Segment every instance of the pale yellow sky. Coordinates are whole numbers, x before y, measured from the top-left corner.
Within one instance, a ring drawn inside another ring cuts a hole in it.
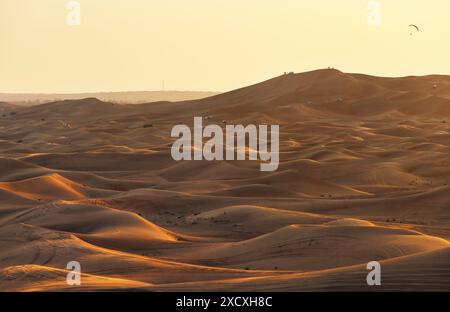
[[[367,25],[369,0],[124,0],[81,0],[81,26],[67,26],[67,0],[0,0],[0,92],[60,92],[160,90],[164,79],[166,90],[201,90],[224,91],[244,86],[276,76],[285,71],[299,72],[330,66],[346,71],[391,76],[414,75],[435,73],[450,74],[450,0],[380,0],[382,23],[379,27]],[[421,31],[410,36],[410,23],[420,25]]]

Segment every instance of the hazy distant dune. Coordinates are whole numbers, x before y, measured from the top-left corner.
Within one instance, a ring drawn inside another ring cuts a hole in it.
[[[177,101],[192,100],[204,98],[218,94],[218,92],[188,91],[134,91],[130,92],[107,92],[87,93],[65,94],[26,94],[4,93],[0,93],[0,101],[12,103],[17,103],[23,105],[33,105],[62,100],[74,100],[88,98],[97,98],[103,101],[119,103],[127,103],[131,104],[140,103],[164,101],[169,101],[173,102]]]

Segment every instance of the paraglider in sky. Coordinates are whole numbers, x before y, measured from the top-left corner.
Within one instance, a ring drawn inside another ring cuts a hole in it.
[[[414,29],[418,31],[416,32],[420,32],[420,28],[416,25],[412,24],[409,25],[410,28],[414,28]],[[411,35],[413,35],[412,31],[410,34]]]

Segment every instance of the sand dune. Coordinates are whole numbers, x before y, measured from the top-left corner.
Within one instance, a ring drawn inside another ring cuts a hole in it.
[[[111,92],[89,93],[67,94],[24,94],[4,93],[0,93],[0,101],[13,102],[28,106],[61,100],[77,100],[94,97],[104,101],[123,103],[131,103],[135,104],[140,103],[144,103],[160,101],[177,101],[192,100],[212,96],[218,94],[217,92],[167,91],[133,91],[129,92]]]
[[[215,264],[220,263],[229,267],[261,269],[269,270],[275,268],[283,270],[294,270],[305,271],[339,267],[362,263],[367,263],[374,259],[383,260],[440,248],[447,247],[449,243],[445,240],[439,238],[421,235],[420,233],[397,229],[378,227],[363,221],[344,221],[340,220],[322,225],[290,225],[269,233],[245,241],[220,244],[216,244],[214,248],[209,247],[192,252],[192,258],[205,264]],[[353,250],[350,255],[348,250]]]
[[[448,291],[450,287],[449,207],[450,181],[450,76],[388,78],[346,73],[335,70],[319,70],[306,73],[283,75],[255,85],[206,98],[170,103],[120,104],[89,97],[82,99],[67,98],[29,108],[0,102],[0,291],[77,291],[108,290],[191,291],[304,291],[431,290]],[[179,124],[192,125],[194,116],[208,116],[204,124],[248,124],[275,123],[280,125],[280,165],[276,172],[260,172],[258,162],[242,161],[173,161],[170,154],[172,126]],[[381,261],[383,286],[373,289],[366,285],[366,263]],[[68,261],[79,261],[82,267],[82,286],[69,286],[65,282]]]
[[[44,266],[32,265],[19,266],[10,267],[0,271],[0,275],[4,282],[0,290],[33,292],[52,291],[64,291],[64,284],[60,282],[64,280],[70,271],[52,268]],[[89,290],[99,291],[136,290],[151,286],[151,284],[130,280],[92,275],[90,274],[80,274],[83,281],[83,287],[78,288],[79,291],[91,291]],[[14,286],[9,285],[11,281],[14,281]],[[71,291],[76,290],[76,286],[71,289]],[[2,288],[6,286],[10,286],[7,288]]]
[[[421,253],[411,256],[402,257],[381,262],[386,274],[381,286],[377,288],[367,286],[365,279],[367,273],[365,266],[359,265],[336,269],[268,276],[267,277],[231,279],[211,282],[200,282],[169,284],[149,287],[151,289],[161,291],[183,291],[188,289],[192,291],[232,291],[237,288],[243,291],[336,291],[417,291],[419,283],[421,291],[445,291],[448,286],[449,273],[447,267],[450,255],[450,248],[444,248],[433,251]]]
[[[88,195],[82,188],[81,186],[56,174],[45,176],[14,182],[0,182],[0,189],[6,190],[30,199],[37,200],[66,199],[79,199],[84,198]]]

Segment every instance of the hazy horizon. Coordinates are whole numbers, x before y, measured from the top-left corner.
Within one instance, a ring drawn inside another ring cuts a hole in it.
[[[264,82],[265,81],[272,79],[284,74],[288,74],[290,72],[283,72],[276,75],[252,82],[248,84],[237,87],[234,89],[215,91],[216,90],[178,90],[172,89],[165,90],[161,89],[147,90],[99,90],[87,91],[65,92],[5,92],[0,90],[0,95],[72,95],[95,94],[129,93],[184,93],[214,93],[219,94],[229,92]],[[291,72],[295,74],[299,74],[311,72],[328,69],[334,69],[350,75],[359,74],[383,78],[398,78],[415,77],[438,76],[450,76],[450,73],[432,73],[417,75],[378,75],[362,72],[350,72],[342,70],[338,68],[331,68],[320,68],[299,72]]]
[[[0,43],[1,93],[76,93],[121,92],[125,90],[211,90],[215,92],[224,92],[269,79],[287,71],[304,72],[330,66],[345,72],[369,74],[377,76],[396,77],[413,75],[450,74],[450,65],[446,58],[450,53],[450,45],[447,40],[450,23],[446,16],[450,8],[450,2],[443,0],[435,0],[432,5],[421,0],[378,1],[381,5],[381,24],[377,26],[367,24],[369,1],[351,0],[340,2],[321,0],[312,2],[288,0],[276,1],[238,1],[198,0],[189,2],[178,0],[169,2],[159,0],[151,1],[135,0],[132,4],[102,0],[81,1],[81,26],[67,26],[67,0],[1,0],[0,5]],[[410,23],[420,25],[420,31],[411,35]]]
[[[188,91],[165,90],[161,91],[141,91],[107,92],[94,92],[72,93],[0,93],[0,102],[29,105],[41,104],[54,101],[67,100],[79,100],[87,98],[96,98],[102,101],[120,103],[136,104],[143,103],[165,101],[176,102],[180,101],[200,99],[220,94],[216,92],[204,91]]]

